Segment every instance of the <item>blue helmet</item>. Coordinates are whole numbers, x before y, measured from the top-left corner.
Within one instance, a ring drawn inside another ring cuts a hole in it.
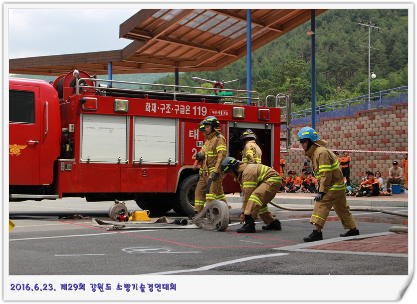
[[[313,142],[314,142],[320,139],[320,138],[317,133],[313,128],[309,127],[304,127],[298,132],[297,137],[298,140],[305,139],[309,139]]]

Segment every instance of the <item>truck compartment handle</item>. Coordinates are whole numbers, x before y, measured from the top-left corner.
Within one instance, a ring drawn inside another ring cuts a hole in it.
[[[34,146],[38,144],[38,141],[30,140],[27,141],[29,147],[30,146]]]
[[[49,134],[48,133],[49,127],[48,122],[49,124],[48,117],[49,115],[48,114],[49,110],[48,112],[48,102],[45,102],[46,110],[46,130],[45,135]]]

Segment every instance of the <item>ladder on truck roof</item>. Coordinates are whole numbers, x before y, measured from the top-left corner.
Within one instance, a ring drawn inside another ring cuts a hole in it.
[[[276,96],[272,95],[267,95],[265,103],[267,107],[268,103],[268,98],[273,97],[275,100],[275,107],[280,108],[281,110],[281,126],[285,126],[285,132],[283,132],[285,136],[281,137],[282,132],[280,132],[280,152],[286,152],[290,149],[291,143],[291,95],[281,94],[277,94]],[[285,146],[282,146],[283,141],[285,144]]]
[[[256,91],[241,90],[233,89],[220,89],[225,92],[224,94],[209,94],[210,92],[219,90],[219,88],[212,88],[172,85],[144,83],[121,81],[92,78],[79,78],[76,84],[76,94],[81,94],[81,89],[93,89],[99,96],[114,96],[118,94],[121,96],[124,94],[128,97],[137,97],[162,99],[166,99],[168,98],[174,101],[180,100],[187,101],[187,97],[189,101],[198,101],[191,98],[198,99],[202,102],[203,98],[206,102],[226,103],[230,101],[234,103],[246,103],[250,100],[250,103],[260,105],[259,93]],[[120,87],[113,87],[113,84],[134,85],[142,87],[136,89]],[[177,89],[200,90],[209,91],[207,94],[196,93],[185,91],[177,91]],[[246,94],[249,93],[256,95],[257,97],[238,96],[242,93]],[[162,87],[164,90],[155,90],[149,89],[149,87]],[[84,84],[86,80],[93,81],[93,85]],[[112,83],[108,85],[99,83]],[[148,88],[143,89],[143,85]],[[232,94],[236,92],[236,96]]]

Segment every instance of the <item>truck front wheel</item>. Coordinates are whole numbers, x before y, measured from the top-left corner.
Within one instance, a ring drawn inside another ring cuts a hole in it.
[[[137,205],[143,210],[150,210],[150,216],[156,216],[163,215],[167,212],[172,209],[172,199],[169,195],[164,193],[160,193],[156,194],[147,193],[142,195],[138,195],[135,199]]]
[[[194,215],[195,191],[197,183],[199,179],[199,174],[193,174],[184,179],[180,184],[178,188],[176,201],[174,203],[173,208],[176,213],[180,215]]]

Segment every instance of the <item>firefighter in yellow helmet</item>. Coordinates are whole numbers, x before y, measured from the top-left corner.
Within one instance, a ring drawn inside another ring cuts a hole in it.
[[[194,210],[195,214],[199,213],[204,207],[206,200],[206,190],[208,178],[206,163],[204,162],[205,156],[205,152],[207,141],[207,135],[205,131],[205,126],[202,120],[198,126],[198,130],[203,133],[205,138],[205,142],[203,146],[200,150],[196,155],[196,159],[194,163],[193,168],[195,171],[197,168],[199,163],[202,162],[202,164],[199,170],[199,179],[196,186],[195,193],[195,199]]]
[[[273,199],[281,187],[282,179],[278,172],[271,168],[261,164],[250,164],[236,160],[232,157],[226,157],[222,163],[222,172],[225,174],[230,173],[234,175],[242,186],[244,197],[241,212],[241,224],[244,220],[244,225],[236,231],[239,233],[252,233],[256,232],[255,225],[255,219],[259,216],[267,226],[262,226],[262,230],[281,230],[281,224],[279,220],[274,218],[270,212],[267,204]]]
[[[346,199],[345,189],[345,185],[341,168],[336,155],[325,147],[327,145],[327,141],[320,139],[316,131],[310,127],[304,127],[298,132],[297,137],[301,144],[306,156],[310,159],[311,165],[314,175],[317,180],[319,188],[319,192],[315,198],[315,204],[312,216],[311,215],[310,223],[315,225],[316,229],[308,236],[303,239],[306,242],[322,240],[322,229],[325,223],[331,209],[333,207],[341,221],[345,229],[350,229],[345,233],[339,235],[343,237],[359,235],[359,230],[357,230],[356,224]]]
[[[224,136],[221,134],[220,123],[215,116],[208,116],[202,121],[205,126],[205,131],[207,136],[207,140],[205,146],[205,158],[203,162],[203,166],[207,170],[209,178],[207,182],[206,195],[206,202],[207,204],[214,200],[224,201],[227,205],[227,202],[223,191],[222,182],[224,175],[221,171],[221,163],[227,154],[226,142]]]
[[[256,163],[260,164],[261,162],[262,152],[256,142],[256,135],[249,129],[248,128],[245,132],[244,131],[240,137],[240,138],[244,143],[244,149],[242,153],[242,161],[245,162],[252,163]]]

